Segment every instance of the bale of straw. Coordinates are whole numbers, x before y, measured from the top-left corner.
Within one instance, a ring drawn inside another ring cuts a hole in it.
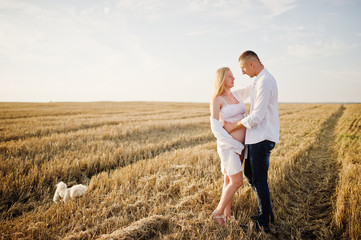
[[[159,215],[155,215],[150,217],[144,218],[131,224],[129,226],[115,231],[110,234],[103,234],[97,239],[99,240],[122,239],[148,239],[155,235],[159,232],[165,231],[168,227],[169,223],[167,218],[163,216]]]

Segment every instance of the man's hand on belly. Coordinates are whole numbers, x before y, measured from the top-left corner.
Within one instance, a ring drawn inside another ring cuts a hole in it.
[[[240,129],[245,128],[243,124],[242,125],[241,121],[237,121],[239,122],[231,123],[227,122],[223,122],[223,128],[229,133],[230,133],[235,130],[238,129]]]

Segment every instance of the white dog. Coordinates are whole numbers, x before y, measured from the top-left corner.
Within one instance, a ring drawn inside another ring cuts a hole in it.
[[[81,184],[75,185],[70,188],[67,188],[67,185],[63,182],[62,181],[57,184],[57,188],[54,195],[53,200],[54,202],[58,202],[61,198],[64,202],[66,201],[70,198],[73,200],[78,197],[82,196],[87,190],[87,186]]]

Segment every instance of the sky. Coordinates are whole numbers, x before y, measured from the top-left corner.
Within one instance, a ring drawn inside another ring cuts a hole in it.
[[[237,59],[246,49],[255,51],[267,69],[276,79],[279,91],[279,102],[361,102],[361,0],[176,0],[0,0],[0,102],[52,102],[137,101],[201,102],[210,102],[216,69],[229,66],[236,78],[234,89],[242,88],[252,83],[252,79],[242,73]]]

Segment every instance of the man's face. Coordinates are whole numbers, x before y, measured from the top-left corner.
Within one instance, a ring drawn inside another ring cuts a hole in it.
[[[242,71],[242,73],[247,75],[252,78],[252,77],[256,76],[255,75],[253,67],[253,63],[250,61],[241,61],[240,63],[240,67]]]

